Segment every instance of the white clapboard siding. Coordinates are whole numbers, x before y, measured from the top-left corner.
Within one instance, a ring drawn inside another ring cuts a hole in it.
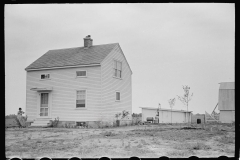
[[[100,118],[98,114],[100,110],[101,102],[100,95],[101,97],[101,69],[99,65],[95,67],[69,68],[63,69],[59,69],[36,71],[27,71],[27,85],[26,90],[27,88],[26,97],[27,95],[26,104],[26,113],[30,119],[37,119],[37,102],[38,92],[29,90],[32,88],[39,87],[53,87],[52,95],[51,118],[59,117],[59,121],[96,121]],[[87,105],[85,109],[76,109],[76,91],[81,89],[86,89],[87,91],[86,101]],[[76,71],[80,70],[87,70],[87,77],[82,78],[76,77]],[[50,80],[40,80],[40,74],[45,73],[50,73]]]
[[[114,120],[115,116],[115,114],[121,112],[125,110],[132,114],[132,90],[131,77],[132,73],[122,52],[119,45],[117,45],[112,51],[104,60],[101,64],[101,68],[102,76],[101,74],[102,84],[102,93],[101,97],[102,103],[102,109],[100,115],[104,115],[106,116],[102,118],[113,120]],[[113,77],[113,61],[114,59],[122,62],[122,79],[118,79]],[[116,101],[116,91],[120,91],[120,96],[121,100],[120,101]],[[128,117],[131,119],[131,116]]]

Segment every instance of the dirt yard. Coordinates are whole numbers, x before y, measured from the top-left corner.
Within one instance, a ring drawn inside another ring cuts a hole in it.
[[[172,158],[177,157],[188,157],[192,156],[205,157],[218,157],[224,155],[230,157],[234,157],[235,147],[235,131],[234,126],[219,125],[208,125],[203,128],[202,126],[194,126],[199,128],[197,129],[183,129],[184,126],[176,125],[152,125],[128,126],[115,128],[93,129],[55,128],[27,128],[5,129],[6,137],[5,139],[6,143],[5,149],[7,158],[16,157],[14,156],[25,158],[40,158],[45,156],[53,158],[69,158],[75,156],[81,158],[94,158],[106,156],[113,158],[120,158],[118,157],[128,158],[134,156],[142,158],[155,158],[163,156],[167,156]]]

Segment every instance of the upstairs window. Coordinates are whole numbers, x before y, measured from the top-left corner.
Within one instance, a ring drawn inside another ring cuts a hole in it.
[[[120,101],[120,92],[116,92],[116,101]]]
[[[41,74],[41,79],[50,79],[50,74]]]
[[[76,76],[79,77],[86,77],[87,76],[87,72],[85,71],[76,71]]]
[[[80,90],[78,91],[77,92],[76,107],[77,108],[81,108],[86,107],[86,90]]]
[[[113,76],[118,78],[122,78],[122,63],[118,61],[114,60],[114,66],[113,71],[114,69],[114,75]]]

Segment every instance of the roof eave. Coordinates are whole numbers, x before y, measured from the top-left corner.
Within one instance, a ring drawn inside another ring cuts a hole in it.
[[[174,110],[162,108],[159,108],[159,111],[160,110],[167,111],[180,112],[189,112],[190,113],[194,111],[179,110]],[[139,108],[153,110],[157,110],[158,108],[146,107],[139,107]]]
[[[123,56],[125,59],[128,66],[130,70],[132,76],[133,73],[127,60],[121,48],[119,43],[115,43],[118,45],[116,46],[112,49],[112,50],[116,47],[119,47],[121,51]],[[106,58],[107,60],[108,55],[113,51],[111,51],[101,62],[101,65]]]
[[[99,63],[95,63],[97,64],[91,64],[81,65],[67,66],[52,67],[38,68],[28,68],[30,69],[26,68],[24,69],[27,71],[31,71],[44,70],[59,69],[71,68],[84,67],[101,66],[100,65],[102,64]]]

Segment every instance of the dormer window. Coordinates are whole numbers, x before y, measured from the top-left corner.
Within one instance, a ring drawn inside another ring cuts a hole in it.
[[[86,77],[87,75],[87,71],[76,71],[76,76],[79,77]]]
[[[39,77],[43,80],[46,79],[50,79],[50,74],[41,74],[41,77]]]
[[[114,59],[114,64],[113,68],[114,72],[113,76],[118,78],[122,78],[122,62],[115,60]]]

